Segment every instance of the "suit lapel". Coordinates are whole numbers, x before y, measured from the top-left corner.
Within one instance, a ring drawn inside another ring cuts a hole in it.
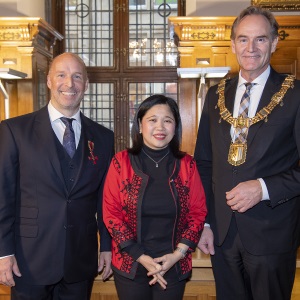
[[[74,181],[73,187],[70,191],[70,194],[78,184],[78,181],[84,169],[86,158],[89,156],[88,141],[93,141],[94,139],[90,124],[88,118],[86,118],[82,113],[80,114],[81,120],[81,134],[80,138],[81,140],[79,144],[81,148],[81,153],[80,162],[77,175]]]
[[[261,110],[261,109],[269,104],[273,95],[280,90],[282,82],[282,77],[272,69],[271,70],[270,74],[263,91],[257,110],[257,112]],[[248,145],[252,142],[256,134],[259,129],[264,123],[264,121],[259,121],[259,122],[251,126],[250,126],[247,139]]]
[[[225,106],[229,111],[233,115],[233,111],[235,99],[236,89],[237,89],[238,77],[235,77],[227,83],[225,87],[225,93],[224,91],[225,97]],[[225,144],[228,149],[231,142],[231,124],[226,121],[222,120],[221,123],[222,128],[223,132],[224,140]]]
[[[61,168],[60,162],[57,153],[55,138],[55,134],[53,131],[50,121],[48,110],[46,106],[37,112],[35,120],[34,128],[34,132],[37,138],[37,143],[47,155],[44,155],[45,159],[49,159],[52,166],[60,179],[64,185],[66,190],[67,190]]]

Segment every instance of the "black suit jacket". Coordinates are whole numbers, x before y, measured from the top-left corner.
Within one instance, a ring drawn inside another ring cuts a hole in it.
[[[78,175],[69,193],[63,177],[56,145],[56,136],[51,126],[47,106],[40,110],[33,113],[3,121],[0,126],[0,256],[15,254],[22,276],[21,280],[34,284],[50,284],[55,283],[63,277],[70,282],[74,282],[92,278],[97,274],[98,259],[97,225],[100,232],[101,242],[101,251],[111,251],[110,237],[102,222],[102,188],[107,170],[114,151],[113,132],[87,118],[81,113],[82,130],[81,135],[82,155]],[[88,140],[94,143],[93,155],[99,158],[95,164],[89,159],[91,155],[88,146]],[[99,217],[97,223],[96,213]]]
[[[248,135],[248,148],[246,162],[239,166],[232,166],[227,161],[229,148],[231,140],[230,131],[231,125],[224,120],[220,121],[219,110],[216,106],[218,99],[217,86],[210,88],[207,94],[200,122],[195,152],[195,157],[207,197],[208,214],[207,221],[213,230],[216,244],[221,246],[228,231],[233,212],[226,203],[225,192],[230,190],[240,182],[261,178],[265,181],[271,200],[262,201],[254,207],[243,213],[235,212],[237,226],[244,246],[250,253],[258,255],[281,253],[295,248],[299,245],[300,231],[300,171],[299,164],[300,142],[300,82],[296,81],[293,89],[289,89],[283,100],[283,106],[278,105],[269,116],[267,122],[261,121],[250,127]],[[279,74],[272,70],[266,84],[258,107],[258,111],[270,102],[271,98],[280,88],[285,76]],[[225,105],[232,114],[238,80],[238,76],[226,82],[225,95]]]

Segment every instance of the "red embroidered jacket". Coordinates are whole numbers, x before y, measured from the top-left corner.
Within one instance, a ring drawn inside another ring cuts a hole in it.
[[[106,179],[104,188],[103,209],[103,219],[112,237],[112,267],[115,271],[128,278],[134,278],[138,263],[128,254],[123,249],[128,246],[142,241],[137,229],[141,221],[140,219],[141,199],[138,195],[143,195],[143,190],[147,186],[148,176],[139,169],[139,162],[138,157],[130,154],[125,150],[116,154],[111,163]],[[176,202],[177,212],[173,233],[174,249],[179,242],[183,243],[189,246],[189,250],[186,256],[177,263],[178,276],[180,280],[184,279],[190,276],[192,265],[192,257],[191,253],[196,248],[204,222],[207,211],[206,208],[204,192],[201,181],[194,159],[190,155],[186,155],[181,159],[175,159],[174,171],[169,180],[170,188]]]

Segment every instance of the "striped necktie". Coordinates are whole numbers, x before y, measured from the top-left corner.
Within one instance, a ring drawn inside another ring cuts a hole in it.
[[[74,131],[72,125],[72,121],[75,119],[71,118],[62,117],[60,118],[62,121],[66,126],[63,138],[63,145],[65,149],[71,158],[73,157],[76,149],[75,138],[75,136]]]
[[[239,117],[247,118],[248,116],[248,112],[250,101],[250,91],[254,84],[256,83],[251,83],[247,82],[246,84],[245,82],[246,89],[242,97],[240,102],[239,113]],[[243,143],[246,141],[248,133],[248,128],[236,128],[235,131],[235,141],[237,141],[241,143]]]

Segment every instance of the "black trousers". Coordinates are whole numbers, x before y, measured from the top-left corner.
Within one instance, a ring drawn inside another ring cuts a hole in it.
[[[129,279],[121,275],[114,272],[114,278],[119,300],[182,300],[186,283],[186,280],[178,281],[178,276],[177,276],[175,268],[171,268],[164,276],[167,282],[167,287],[164,291],[157,282],[153,287],[148,284],[152,277],[147,277],[147,270],[141,265],[139,265],[136,276],[134,280]]]
[[[215,255],[211,256],[213,271],[216,283],[217,300],[290,300],[293,286],[296,268],[296,261],[297,249],[284,254],[272,255],[253,255],[246,251],[240,239],[236,224],[235,217],[233,216],[228,234],[222,246],[215,246]]]
[[[19,280],[16,280],[16,286],[11,288],[11,300],[89,300],[90,298],[93,284],[93,280],[89,280],[73,283],[68,283],[63,279],[58,282],[58,283],[50,285],[34,285],[26,284]]]

